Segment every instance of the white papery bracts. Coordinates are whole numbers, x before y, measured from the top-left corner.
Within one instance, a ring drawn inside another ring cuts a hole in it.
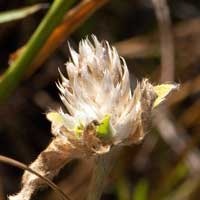
[[[111,147],[119,145],[128,145],[140,142],[144,137],[147,127],[148,122],[152,109],[159,105],[172,90],[178,87],[174,84],[164,84],[155,86],[151,85],[147,79],[137,82],[135,89],[131,92],[129,73],[124,59],[120,58],[115,48],[110,46],[107,42],[99,42],[95,36],[92,36],[93,40],[93,45],[88,39],[80,41],[79,48],[79,54],[70,47],[71,59],[66,65],[68,78],[61,74],[61,82],[57,84],[60,91],[61,99],[67,109],[65,111],[61,109],[57,111],[49,112],[46,117],[52,122],[52,132],[54,137],[49,145],[29,167],[45,177],[52,179],[66,163],[75,158],[82,158],[89,156],[105,153],[109,151]],[[8,198],[11,200],[29,200],[35,192],[46,184],[40,178],[27,171],[23,174],[22,183],[22,190],[17,194]]]
[[[68,142],[73,147],[83,155],[86,154],[104,153],[108,151],[112,145],[125,145],[139,142],[143,139],[147,122],[151,114],[152,109],[160,103],[171,91],[178,86],[173,84],[168,84],[156,86],[151,85],[147,79],[137,82],[135,89],[131,92],[129,73],[126,63],[118,54],[115,48],[110,46],[107,41],[99,42],[95,36],[91,36],[93,40],[91,44],[88,38],[80,42],[78,53],[70,47],[71,59],[66,65],[68,80],[61,72],[61,81],[57,85],[61,93],[60,97],[69,113],[65,112],[61,109],[57,112],[51,112],[47,114],[47,118],[52,122],[52,133],[56,136],[61,137]]]

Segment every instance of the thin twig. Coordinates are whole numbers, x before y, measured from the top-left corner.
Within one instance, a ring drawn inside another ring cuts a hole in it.
[[[169,9],[166,0],[152,0],[155,10],[157,18],[159,25],[160,32],[161,48],[161,67],[162,65],[161,73],[161,82],[169,81],[173,81],[174,79],[174,67],[175,69],[174,62],[174,47],[172,34],[171,27],[171,22],[170,18]],[[160,131],[161,135],[176,153],[180,152],[185,148],[187,139],[187,135],[183,133],[187,132],[181,126],[182,132],[181,137],[177,135],[178,130],[172,120],[170,120],[170,113],[166,106],[164,104],[160,109],[155,112],[154,123]],[[200,167],[200,161],[197,156],[196,153],[191,152],[188,156],[188,160],[190,168],[194,171],[198,170]],[[193,165],[193,162],[191,162],[195,157],[195,161],[196,165]]]
[[[161,82],[171,81],[175,80],[174,79],[175,59],[173,38],[171,28],[170,12],[166,0],[152,0],[155,10],[159,27],[160,32],[161,52]],[[165,141],[169,144],[174,151],[178,154],[186,148],[187,144],[187,134],[185,134],[185,130],[181,127],[182,134],[177,135],[178,130],[174,123],[170,118],[170,113],[165,104],[155,112],[154,123],[157,127]],[[187,156],[187,163],[194,172],[200,168],[200,161],[195,151],[191,151]],[[159,186],[153,194],[153,200],[160,199],[166,187],[164,187],[167,180],[168,180],[169,175]]]
[[[56,185],[50,180],[48,178],[41,175],[35,171],[30,168],[26,165],[18,161],[8,157],[0,155],[0,162],[6,163],[24,170],[28,171],[33,174],[37,176],[46,182],[56,193],[60,195],[61,199],[67,200],[71,200],[71,198],[67,195]]]
[[[174,46],[173,37],[171,29],[171,27],[170,12],[166,0],[152,0],[154,7],[158,23],[159,27],[160,35],[160,39],[161,45],[160,43],[161,49],[161,82],[169,81],[173,81],[174,79],[174,69],[175,65],[174,52]]]

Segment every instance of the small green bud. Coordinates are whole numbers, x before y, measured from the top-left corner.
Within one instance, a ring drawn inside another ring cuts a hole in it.
[[[101,121],[99,125],[98,126],[97,124],[96,131],[98,137],[108,139],[112,134],[110,123],[110,117],[112,116],[108,115],[105,115],[105,116],[102,121]]]

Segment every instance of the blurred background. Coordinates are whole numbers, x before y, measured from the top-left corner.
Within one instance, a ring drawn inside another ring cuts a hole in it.
[[[45,113],[51,108],[58,108],[61,104],[55,84],[59,77],[58,66],[65,75],[65,68],[64,64],[69,58],[68,46],[67,41],[76,49],[78,43],[81,39],[94,33],[101,40],[106,39],[117,48],[120,55],[125,58],[131,74],[131,81],[145,77],[149,78],[153,83],[173,81],[181,84],[179,91],[173,93],[169,98],[164,107],[157,110],[154,114],[145,139],[141,144],[125,147],[116,165],[108,179],[102,200],[199,200],[200,192],[200,71],[200,1],[196,0],[109,0],[86,0],[75,2],[65,16],[62,23],[55,28],[51,41],[47,44],[48,48],[31,64],[17,87],[0,107],[0,154],[13,158],[27,164],[31,163],[37,156],[50,143],[52,136],[50,130],[50,124],[45,117]],[[31,0],[14,0],[10,1],[0,0],[0,70],[1,76],[20,54],[20,48],[25,45],[45,15],[53,1]],[[92,169],[92,162],[76,160],[67,165],[55,179],[55,183],[70,195],[72,199],[83,199],[87,191]],[[23,170],[0,163],[0,200],[5,200],[7,195],[17,192],[20,187],[20,182]],[[17,20],[12,15],[8,21],[1,22],[2,12],[34,5],[40,5],[37,11],[32,12]],[[37,193],[33,199],[53,200],[58,198],[54,192],[49,188]]]

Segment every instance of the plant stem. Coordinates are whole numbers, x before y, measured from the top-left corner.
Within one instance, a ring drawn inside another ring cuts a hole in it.
[[[54,1],[50,9],[36,30],[33,34],[27,45],[26,45],[18,59],[13,63],[3,75],[0,80],[0,103],[1,103],[12,93],[19,83],[23,75],[26,71],[37,54],[48,38],[51,33],[54,29],[61,21],[64,15],[74,1],[75,0],[54,0]]]
[[[93,171],[92,178],[90,183],[89,190],[87,198],[87,200],[99,200],[103,192],[105,184],[106,179],[114,165],[115,161],[116,163],[116,157],[117,159],[120,149],[119,147],[114,149],[108,153],[107,154],[98,156],[95,161],[96,161],[95,164]]]

